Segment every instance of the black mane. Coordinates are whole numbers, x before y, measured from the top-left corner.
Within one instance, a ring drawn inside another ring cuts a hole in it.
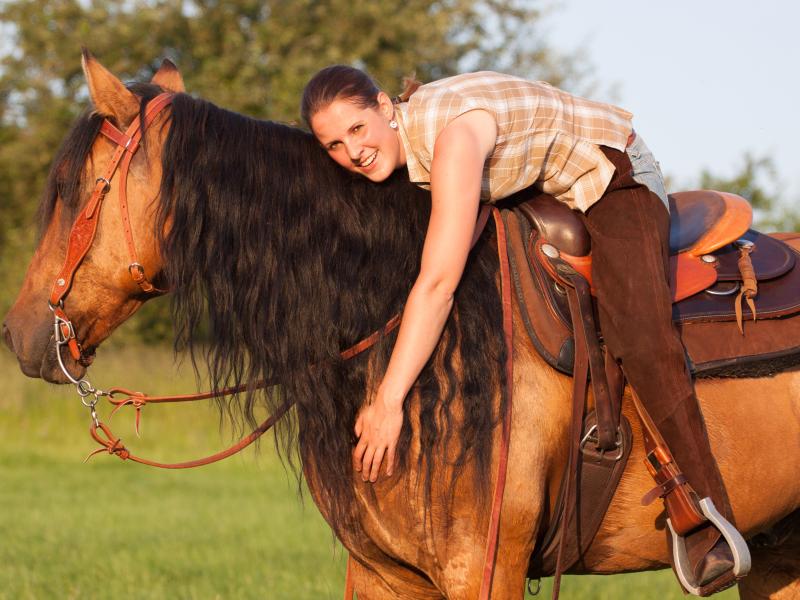
[[[207,366],[214,389],[272,379],[282,382],[277,388],[245,392],[220,407],[240,424],[254,424],[257,409],[272,411],[289,398],[297,407],[281,420],[275,434],[278,447],[291,462],[297,451],[305,469],[320,485],[315,487],[316,498],[336,532],[355,526],[351,457],[354,421],[367,389],[377,385],[388,361],[396,334],[388,334],[376,346],[345,363],[338,353],[375,331],[401,310],[419,267],[421,248],[430,208],[429,194],[410,184],[406,173],[397,173],[381,185],[347,173],[331,161],[310,134],[296,128],[246,117],[179,93],[172,102],[168,135],[162,153],[163,175],[156,229],[172,295],[177,350],[189,349],[194,366]],[[503,346],[499,299],[495,279],[497,264],[489,226],[472,253],[441,342],[416,384],[422,453],[418,465],[426,492],[430,496],[432,464],[449,456],[453,467],[450,491],[467,461],[475,460],[478,487],[489,481],[492,430],[500,415],[495,400],[502,383]],[[83,167],[101,121],[89,113],[77,122],[54,166],[41,212],[49,220],[59,188],[69,211],[77,210]],[[406,467],[411,433],[407,418],[398,449],[402,469]],[[135,91],[143,98],[142,108],[159,91],[145,84]]]

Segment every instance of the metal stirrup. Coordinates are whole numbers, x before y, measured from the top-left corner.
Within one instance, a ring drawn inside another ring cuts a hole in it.
[[[720,532],[731,549],[734,561],[732,573],[738,580],[749,573],[751,566],[751,557],[747,544],[738,530],[718,512],[711,499],[707,497],[700,500],[699,505],[703,513]],[[677,534],[674,530],[670,519],[668,517],[667,522],[672,538],[674,564],[679,580],[686,590],[692,594],[699,595],[700,586],[690,584],[692,570],[687,556],[684,537]]]

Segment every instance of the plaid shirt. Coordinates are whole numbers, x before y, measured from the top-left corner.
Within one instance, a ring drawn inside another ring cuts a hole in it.
[[[586,210],[604,194],[615,168],[599,149],[598,144],[624,151],[631,130],[631,113],[611,105],[596,102],[570,95],[543,82],[533,82],[494,72],[479,72],[454,76],[421,86],[407,102],[396,105],[398,129],[406,153],[407,165],[411,181],[429,187],[434,145],[438,135],[447,124],[459,115],[474,109],[484,109],[495,117],[498,129],[496,146],[485,162],[482,184],[481,199],[495,202],[533,184],[575,209]]]

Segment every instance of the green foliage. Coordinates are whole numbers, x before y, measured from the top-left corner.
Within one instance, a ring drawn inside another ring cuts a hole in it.
[[[797,231],[800,224],[800,213],[789,207],[780,191],[780,184],[774,162],[770,157],[755,157],[747,152],[743,158],[741,166],[730,176],[726,177],[713,174],[705,169],[700,173],[699,188],[735,193],[747,199],[753,205],[755,227],[770,230]]]
[[[51,161],[71,121],[89,105],[80,62],[80,48],[85,45],[113,72],[125,80],[148,80],[165,56],[179,65],[189,91],[232,110],[256,117],[291,122],[298,121],[300,93],[311,74],[331,63],[347,63],[366,68],[391,93],[399,92],[402,76],[414,73],[424,81],[471,69],[491,67],[566,85],[580,77],[571,58],[552,51],[541,34],[541,16],[534,0],[499,2],[492,0],[422,0],[354,2],[350,0],[225,0],[128,0],[13,0],[0,3],[0,29],[5,39],[0,48],[0,288],[0,315],[6,312],[22,280],[24,266],[32,252],[35,207]]]

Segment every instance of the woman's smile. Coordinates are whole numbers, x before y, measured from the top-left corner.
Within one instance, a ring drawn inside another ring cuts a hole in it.
[[[357,166],[361,168],[362,170],[366,170],[370,168],[374,163],[376,159],[378,154],[378,150],[374,150],[376,151],[367,157],[367,158],[360,161]]]

